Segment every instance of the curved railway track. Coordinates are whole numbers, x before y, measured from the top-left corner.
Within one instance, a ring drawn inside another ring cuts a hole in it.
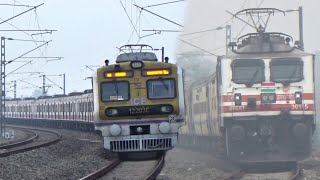
[[[118,159],[117,159],[113,161],[106,166],[84,177],[79,180],[91,180],[103,177],[104,176],[105,176],[113,170],[120,164],[124,162]],[[156,165],[148,175],[143,179],[145,180],[154,180],[160,173],[165,163],[165,155],[163,155],[157,160],[157,164]]]
[[[283,180],[287,179],[288,180],[298,180],[302,179],[302,171],[297,162],[294,167],[289,171],[285,172],[277,172],[271,173],[273,172],[263,173],[248,173],[245,171],[241,169],[239,169],[233,172],[224,178],[222,179],[225,180],[238,180],[257,179],[261,180],[264,179],[269,179],[272,174],[272,178],[270,179],[276,179]]]
[[[57,132],[50,130],[45,129],[29,128],[25,127],[9,126],[14,129],[19,129],[29,133],[33,134],[30,138],[17,142],[1,146],[0,147],[0,157],[3,157],[8,156],[14,154],[20,153],[35,149],[42,147],[48,146],[57,142],[61,139],[62,135]]]

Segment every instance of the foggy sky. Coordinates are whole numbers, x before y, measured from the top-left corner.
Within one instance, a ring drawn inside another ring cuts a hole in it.
[[[242,33],[240,33],[245,24],[237,19],[233,19],[227,23],[225,23],[233,17],[225,11],[227,10],[233,13],[235,13],[242,8],[255,8],[260,4],[261,0],[227,0],[223,1],[215,0],[190,0],[186,11],[184,32],[181,34],[184,34],[211,29],[221,26],[223,27],[227,24],[232,25],[232,37],[235,38],[249,32],[255,32],[253,28],[247,26]],[[282,10],[295,9],[302,5],[304,13],[304,35],[306,51],[312,52],[313,53],[320,48],[316,39],[319,39],[320,25],[319,21],[315,20],[319,15],[320,1],[312,0],[308,0],[304,1],[300,0],[264,0],[260,7],[270,7],[277,8]],[[219,55],[225,54],[225,29],[222,30],[180,37],[188,42]],[[270,18],[270,22],[267,28],[267,31],[271,31],[282,32],[293,36],[294,41],[299,39],[298,23],[298,12],[294,12],[292,13],[287,13],[286,16],[279,14]],[[181,42],[178,45],[179,49],[179,53],[187,51],[202,51]],[[247,21],[247,16],[243,18]],[[216,59],[216,57],[212,57],[212,59]],[[219,48],[223,49],[215,50]]]

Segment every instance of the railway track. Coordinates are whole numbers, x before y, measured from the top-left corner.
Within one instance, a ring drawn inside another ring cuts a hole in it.
[[[30,138],[13,143],[0,146],[0,157],[3,157],[8,156],[14,154],[20,153],[35,149],[42,147],[48,146],[57,142],[61,139],[62,136],[58,133],[54,131],[45,129],[41,129],[22,127],[14,126],[10,126],[11,128],[16,129],[22,130],[31,134],[32,134]]]
[[[277,172],[259,173],[249,173],[241,169],[239,169],[226,176],[223,180],[247,180],[252,179],[263,180],[268,179],[283,180],[287,179],[288,180],[298,180],[302,179],[302,170],[299,166],[297,162],[294,167],[290,170],[286,172]],[[265,168],[264,170],[261,171],[265,171]]]
[[[117,167],[118,167],[118,165],[125,162],[122,161],[118,159],[117,159],[113,161],[106,166],[84,177],[79,180],[91,180],[99,178],[103,178],[105,176]],[[162,155],[157,161],[157,163],[152,170],[144,179],[145,180],[154,180],[160,173],[165,163],[165,155]],[[120,177],[120,174],[119,175]]]

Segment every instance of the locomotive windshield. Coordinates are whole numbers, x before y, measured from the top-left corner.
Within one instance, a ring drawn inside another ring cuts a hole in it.
[[[271,71],[271,80],[274,82],[283,83],[288,84],[294,82],[298,82],[302,80],[303,80],[303,63],[301,59],[297,58],[280,58],[278,59],[274,59],[272,60],[270,65]]]
[[[265,79],[264,71],[265,67],[264,66],[264,62],[260,59],[239,59],[232,62],[232,80],[234,83],[241,84],[245,84],[251,86],[254,84],[263,82]]]
[[[129,83],[125,81],[116,82],[118,81],[114,81],[112,82],[105,82],[101,84],[101,89],[102,101],[124,101],[129,100]]]
[[[148,98],[151,99],[170,99],[175,97],[175,83],[174,79],[158,79],[154,80],[148,80],[147,84],[148,88]]]

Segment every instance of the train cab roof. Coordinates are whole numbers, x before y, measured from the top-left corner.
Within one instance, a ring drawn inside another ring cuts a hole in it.
[[[36,100],[36,98],[34,97],[25,97],[27,98],[23,98],[23,100]]]
[[[301,49],[299,45],[299,41],[293,43],[293,38],[289,35],[283,33],[275,32],[262,32],[258,33],[250,33],[245,35],[238,38],[237,42],[232,42],[228,45],[233,50],[225,56],[228,58],[238,58],[255,56],[260,55],[264,57],[278,57],[291,55],[297,57],[304,56],[309,54],[305,52]]]
[[[62,94],[56,94],[52,96],[53,98],[66,97],[68,95]]]
[[[52,96],[40,96],[36,99],[47,99],[52,98]]]
[[[120,63],[134,61],[158,61],[158,59],[155,53],[153,52],[148,52],[156,50],[151,47],[151,46],[143,44],[139,44],[135,45],[125,45],[119,48],[122,53],[119,55],[118,56],[116,60],[116,63]]]

